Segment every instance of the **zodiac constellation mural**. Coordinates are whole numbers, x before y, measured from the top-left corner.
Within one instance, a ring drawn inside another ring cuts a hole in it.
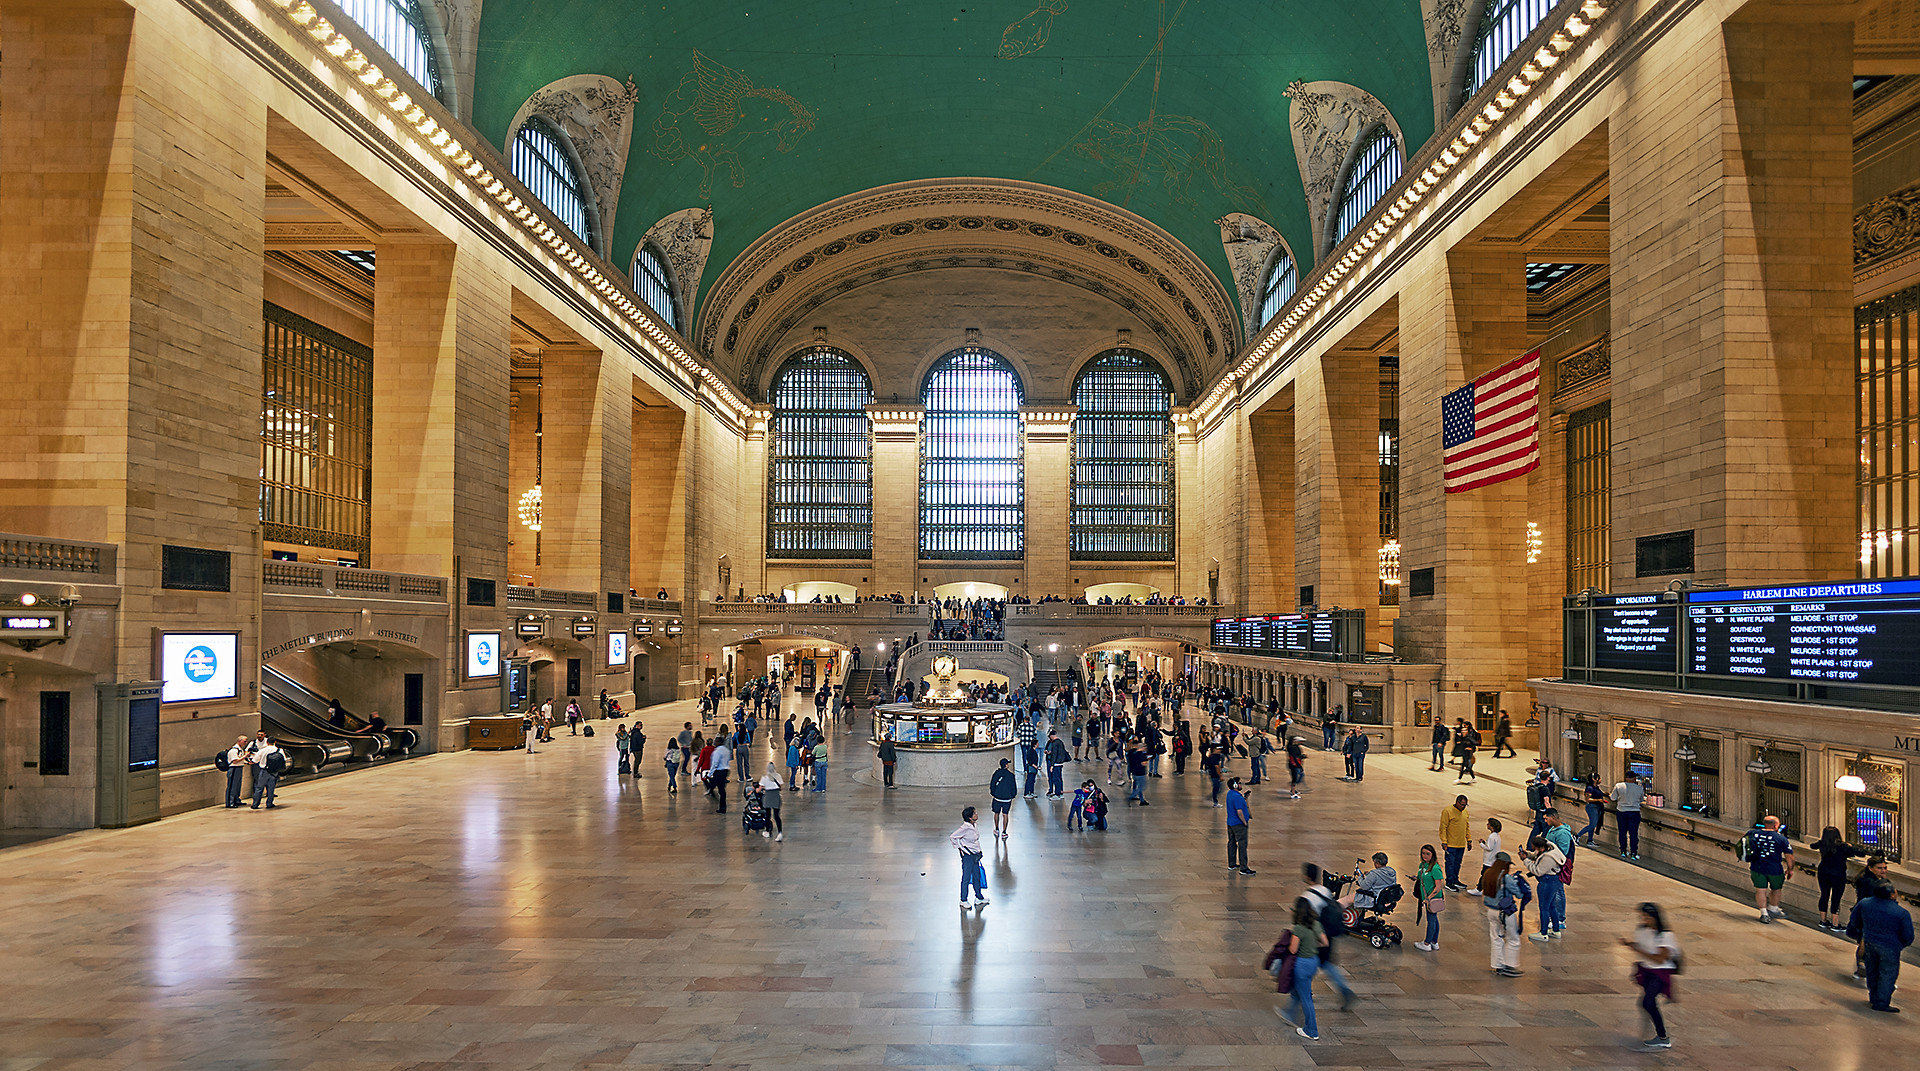
[[[1196,179],[1203,179],[1231,203],[1252,206],[1261,200],[1255,188],[1232,180],[1225,142],[1207,123],[1190,115],[1158,114],[1129,127],[1110,120],[1098,120],[1074,147],[1077,154],[1108,167],[1114,178],[1094,185],[1094,191],[1105,198],[1118,194],[1123,200],[1158,184],[1174,202],[1189,207],[1199,207],[1192,190]]]
[[[725,169],[733,187],[743,187],[747,178],[746,157],[752,154],[755,140],[773,139],[773,150],[788,154],[815,125],[815,113],[782,89],[756,86],[745,74],[695,52],[692,66],[664,102],[652,125],[655,138],[652,152],[669,163],[691,158],[702,166],[701,196],[710,196],[717,170]]]
[[[1044,48],[1049,39],[1056,14],[1064,13],[1070,7],[1066,0],[1038,0],[1038,5],[1033,11],[1008,26],[1004,31],[998,54],[999,59],[1013,59],[1035,53]]]

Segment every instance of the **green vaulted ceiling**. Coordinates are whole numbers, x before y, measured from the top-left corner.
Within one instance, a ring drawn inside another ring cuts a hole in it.
[[[597,73],[637,85],[634,132],[610,250],[624,264],[652,223],[679,209],[712,204],[715,235],[702,290],[753,240],[789,217],[846,194],[898,181],[960,177],[1015,178],[1079,191],[1136,212],[1179,238],[1234,291],[1215,220],[1230,210],[1249,213],[1276,225],[1303,260],[1311,247],[1310,226],[1288,124],[1289,82],[1327,80],[1352,83],[1382,100],[1415,148],[1431,134],[1433,107],[1419,0],[957,0],[879,0],[629,3],[618,0],[485,0],[475,84],[474,123],[498,145],[527,97],[558,78]]]

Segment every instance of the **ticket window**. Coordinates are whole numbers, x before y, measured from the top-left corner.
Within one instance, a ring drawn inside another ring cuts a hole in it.
[[[1764,760],[1769,769],[1765,772],[1752,772],[1755,821],[1771,814],[1781,820],[1781,832],[1795,837],[1803,832],[1801,797],[1802,783],[1802,757],[1801,752],[1755,747],[1753,753],[1756,759]]]
[[[1694,751],[1694,758],[1680,763],[1681,789],[1680,808],[1710,818],[1720,817],[1720,741],[1695,737],[1691,739],[1688,746]]]
[[[1900,832],[1899,828],[1902,766],[1866,761],[1849,760],[1846,765],[1848,773],[1860,777],[1866,788],[1860,793],[1846,793],[1847,836],[1850,841],[1870,851],[1882,852],[1891,860],[1899,861]]]

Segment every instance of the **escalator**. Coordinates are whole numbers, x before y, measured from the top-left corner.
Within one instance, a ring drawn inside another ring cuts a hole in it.
[[[330,724],[325,713],[328,702],[310,689],[270,666],[263,668],[262,693],[262,718],[285,737],[303,745],[301,752],[316,748],[324,757],[307,767],[316,770],[327,764],[373,761],[385,757],[404,757],[419,744],[419,734],[411,728],[389,727],[379,732],[365,731],[365,721],[348,713],[348,728],[344,729]]]

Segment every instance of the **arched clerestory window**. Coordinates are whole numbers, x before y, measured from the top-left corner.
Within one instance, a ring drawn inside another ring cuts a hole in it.
[[[1282,248],[1268,271],[1263,287],[1258,320],[1263,329],[1286,306],[1296,291],[1298,279],[1298,268],[1291,254]]]
[[[1336,247],[1362,221],[1381,198],[1399,179],[1402,167],[1400,147],[1392,133],[1385,125],[1376,125],[1362,140],[1339,197],[1328,248]]]
[[[1069,521],[1070,557],[1076,560],[1172,560],[1175,555],[1175,519],[1171,385],[1165,373],[1152,360],[1125,349],[1105,352],[1088,364],[1077,379],[1073,398],[1078,408],[1072,440],[1071,505]]]
[[[417,82],[431,94],[438,95],[439,79],[431,35],[420,8],[421,0],[337,0],[342,11],[365,31]]]
[[[873,538],[871,427],[865,407],[873,400],[871,381],[865,370],[848,354],[826,347],[817,347],[790,357],[774,375],[769,393],[770,401],[767,556],[774,558],[867,558],[872,556]]]
[[[1533,32],[1556,5],[1557,0],[1486,0],[1460,102],[1471,97],[1490,80],[1508,58]]]
[[[1008,362],[998,354],[978,346],[968,346],[942,356],[927,374],[922,391],[924,410],[921,438],[919,551],[925,559],[1018,559],[1024,556],[1024,462],[1022,424],[1019,410],[1023,397],[1021,382]]]
[[[671,326],[677,330],[681,329],[675,299],[675,294],[670,275],[663,259],[656,248],[643,242],[636,251],[632,274],[636,290],[643,300]]]
[[[514,175],[572,231],[582,244],[592,248],[596,241],[588,191],[565,137],[549,122],[538,115],[526,120],[515,135],[511,150],[511,164]]]

